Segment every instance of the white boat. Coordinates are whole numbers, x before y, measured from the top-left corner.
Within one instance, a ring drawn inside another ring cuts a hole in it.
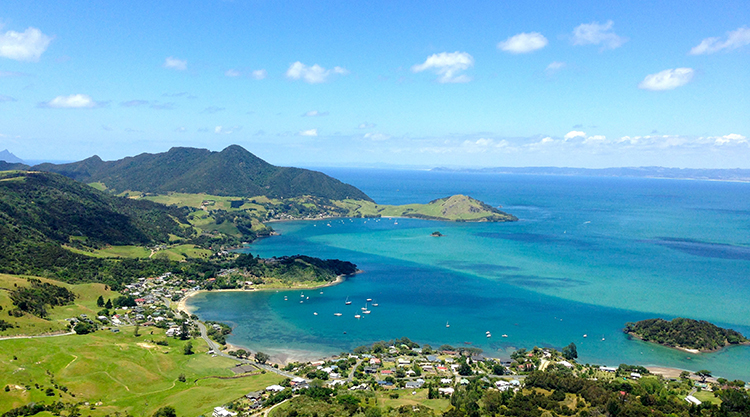
[[[337,313],[339,312],[335,313],[334,312],[334,316],[342,316],[342,313]]]
[[[372,307],[373,305],[373,307],[377,307],[380,305],[377,303],[373,303]]]
[[[587,338],[587,334],[585,334],[584,333],[583,338]]]
[[[372,299],[371,298],[367,298],[366,300],[368,303],[372,301]]]
[[[352,305],[350,304],[353,302],[349,301],[349,297],[347,297],[345,303],[345,305]]]
[[[305,301],[301,300],[300,299],[300,303],[303,303]]]
[[[303,298],[305,297],[303,293],[300,295],[302,299]]]
[[[358,314],[354,316],[356,319],[360,319],[361,317],[362,316]]]
[[[316,316],[319,314],[316,312],[314,312],[314,315]]]
[[[372,312],[369,310],[364,310],[363,313],[365,314],[369,314]]]
[[[449,322],[447,320],[446,324],[446,328],[449,328],[450,326]]]
[[[509,336],[507,334],[503,334],[502,336],[503,338],[507,338]]]
[[[487,338],[490,338],[491,336],[490,332],[489,334],[488,332],[486,335]]]
[[[287,301],[288,299],[286,295],[284,298],[284,301]]]

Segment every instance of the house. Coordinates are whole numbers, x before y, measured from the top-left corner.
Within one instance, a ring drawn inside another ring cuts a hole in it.
[[[381,364],[381,360],[378,358],[371,358],[369,362],[371,366],[372,365],[377,365]]]
[[[444,388],[438,388],[438,393],[444,395],[449,396],[453,394],[455,390],[451,387],[448,387]]]
[[[435,362],[439,361],[438,357],[434,355],[428,355],[427,358],[428,361],[431,362]]]
[[[600,366],[599,369],[601,371],[605,372],[612,373],[616,372],[618,368],[604,366]]]
[[[393,371],[389,370],[384,370],[380,372],[384,375],[392,375],[393,373]]]
[[[458,382],[462,385],[468,385],[470,383],[468,379],[464,378],[463,378]]]
[[[408,381],[407,383],[406,381],[405,388],[408,389],[417,389],[421,388],[424,384],[424,382],[412,381]]]
[[[557,363],[564,366],[567,368],[573,368],[573,366],[570,362],[566,361],[561,361]]]
[[[495,384],[496,388],[501,391],[505,391],[509,389],[511,385],[508,381],[503,380],[499,380],[495,382]]]
[[[631,378],[635,379],[639,379],[641,378],[641,374],[636,372],[631,372],[630,374]]]
[[[398,365],[406,365],[410,364],[410,361],[407,359],[399,358],[398,361]]]
[[[263,392],[261,391],[254,391],[245,395],[246,398],[254,402],[259,400],[262,398]]]
[[[296,377],[292,379],[291,382],[292,385],[296,385],[301,383],[305,383],[307,381],[303,378],[299,377]]]
[[[213,417],[232,417],[238,415],[236,414],[238,413],[227,410],[223,407],[215,407],[213,411]]]
[[[364,367],[364,372],[367,373],[373,373],[373,374],[378,372],[378,368],[377,368],[373,366],[368,366]]]
[[[265,390],[271,392],[279,392],[284,390],[285,389],[283,386],[277,385],[272,385],[267,387],[266,386]]]
[[[451,378],[443,378],[439,381],[443,384],[451,385],[453,383],[453,379]]]

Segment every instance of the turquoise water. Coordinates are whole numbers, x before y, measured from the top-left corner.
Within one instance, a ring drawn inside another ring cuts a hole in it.
[[[457,223],[399,219],[339,219],[327,221],[274,223],[281,235],[256,242],[247,250],[265,257],[300,253],[355,262],[364,272],[340,285],[321,290],[243,293],[205,293],[190,299],[190,307],[202,318],[231,322],[236,327],[229,342],[285,358],[299,359],[337,353],[374,341],[406,336],[421,343],[477,346],[491,356],[506,357],[514,348],[540,346],[561,347],[575,341],[582,362],[612,365],[623,363],[670,366],[688,370],[708,369],[723,377],[750,379],[750,347],[735,347],[711,354],[692,354],[630,340],[620,331],[626,322],[655,317],[670,318],[680,316],[708,320],[750,335],[750,184],[693,181],[354,170],[327,170],[329,174],[362,189],[381,204],[422,202],[457,193],[467,194],[519,216],[517,223]],[[369,297],[379,304],[361,319],[354,319]],[[435,230],[445,235],[437,239],[429,235]]]

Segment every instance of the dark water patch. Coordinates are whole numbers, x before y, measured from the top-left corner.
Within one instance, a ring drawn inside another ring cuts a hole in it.
[[[680,251],[691,255],[710,258],[716,258],[732,260],[741,260],[750,261],[750,247],[700,241],[691,239],[671,238],[661,237],[648,242],[672,249]]]
[[[504,274],[503,277],[509,284],[532,288],[568,288],[586,285],[590,284],[586,281],[569,278],[546,277],[534,275],[516,275]]]
[[[482,263],[475,263],[466,261],[452,260],[437,261],[438,266],[465,271],[484,276],[488,276],[499,277],[510,271],[519,271],[522,269],[518,267]]]

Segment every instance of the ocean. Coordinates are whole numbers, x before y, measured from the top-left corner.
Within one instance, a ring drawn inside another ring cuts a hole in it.
[[[627,322],[651,318],[689,317],[750,333],[750,183],[649,179],[487,174],[327,168],[322,171],[359,188],[381,204],[427,203],[433,199],[463,193],[518,216],[521,221],[510,223],[463,223],[402,219],[342,219],[272,223],[281,235],[259,240],[244,250],[265,257],[300,254],[353,261],[363,272],[338,285],[317,290],[202,293],[188,300],[189,308],[203,319],[224,321],[235,326],[228,342],[288,360],[305,360],[348,351],[357,346],[405,336],[421,344],[481,347],[487,356],[507,358],[514,349],[538,346],[560,348],[574,341],[582,363],[616,366],[622,363],[665,366],[696,371],[704,368],[726,378],[750,379],[750,346],[735,346],[716,353],[694,354],[630,339],[621,331]],[[438,230],[443,237],[429,236]],[[363,306],[372,313],[360,314]]]

